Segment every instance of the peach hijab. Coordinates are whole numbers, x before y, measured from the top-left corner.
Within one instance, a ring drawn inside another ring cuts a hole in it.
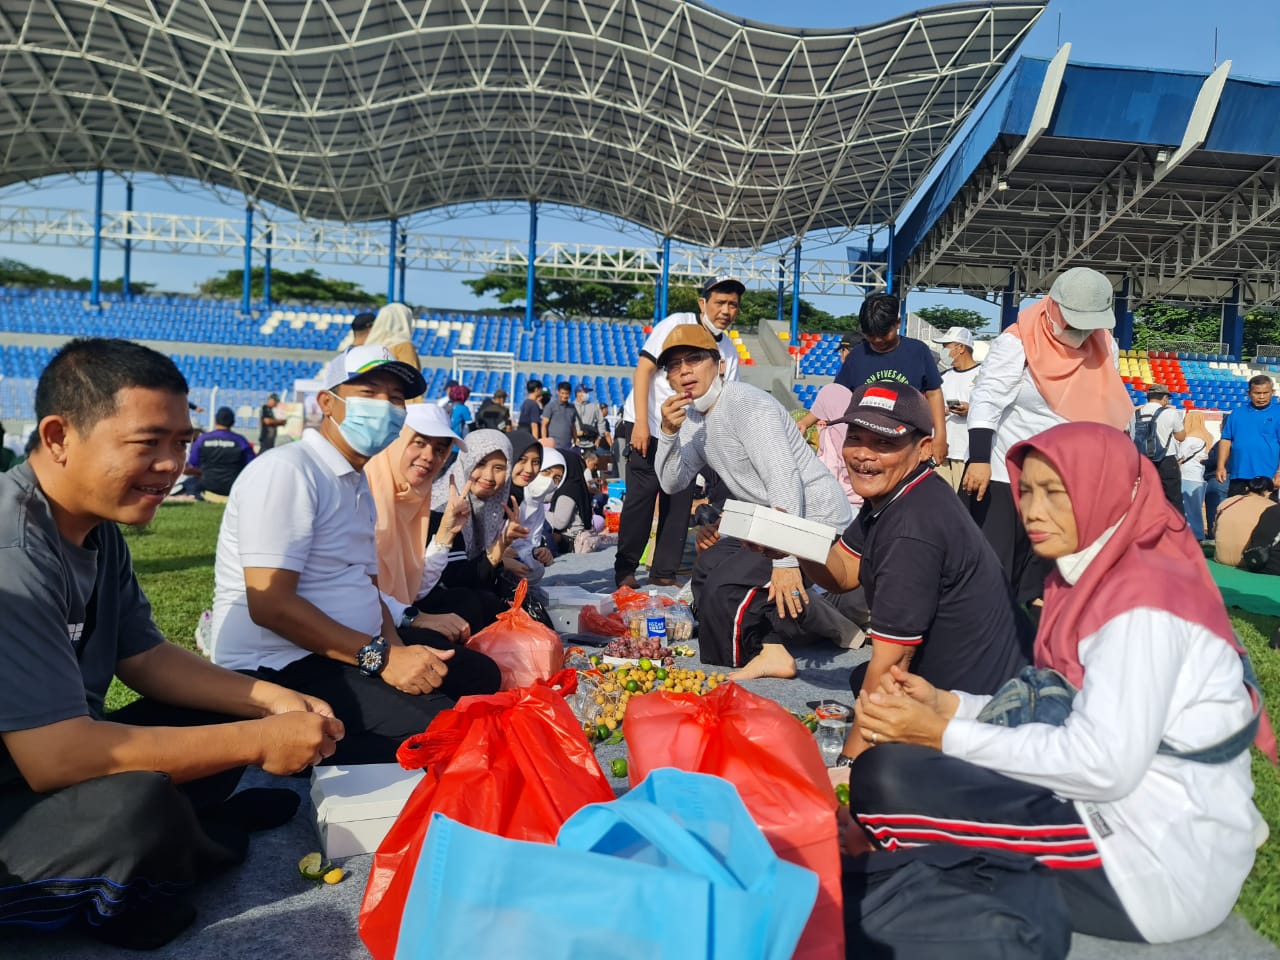
[[[1113,335],[1107,330],[1095,330],[1079,348],[1068,347],[1053,336],[1053,326],[1068,327],[1054,300],[1047,296],[1021,310],[1016,324],[1009,328],[1010,333],[1022,342],[1028,367],[1035,385],[1050,408],[1067,421],[1100,423],[1124,430],[1133,416],[1134,407],[1115,367],[1112,356]]]

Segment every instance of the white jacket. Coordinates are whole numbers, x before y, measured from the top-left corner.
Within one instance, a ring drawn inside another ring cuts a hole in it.
[[[1231,911],[1267,829],[1253,803],[1249,751],[1225,764],[1208,765],[1156,754],[1161,739],[1182,750],[1213,745],[1244,727],[1253,713],[1237,652],[1204,628],[1158,609],[1138,608],[1113,619],[1079,645],[1085,680],[1065,725],[1028,724],[1011,729],[974,720],[989,697],[959,693],[961,705],[943,735],[943,752],[1022,781],[1043,787],[1072,802],[1098,848],[1106,874],[1139,932],[1150,942],[1167,942],[1196,936],[1217,927]]]

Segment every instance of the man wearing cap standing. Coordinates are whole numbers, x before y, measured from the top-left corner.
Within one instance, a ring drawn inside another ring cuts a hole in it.
[[[960,500],[930,467],[933,415],[922,394],[907,385],[885,381],[858,387],[845,416],[834,422],[848,424],[843,453],[854,490],[865,499],[864,506],[829,552],[825,565],[801,559],[800,569],[822,587],[839,593],[862,586],[870,613],[871,660],[851,673],[850,683],[853,694],[877,692],[892,666],[924,676],[941,689],[966,689],[991,695],[1029,661],[1032,630],[1018,610],[998,560]],[[864,740],[855,722],[837,766],[846,766],[873,742]]]
[[[1147,402],[1137,410],[1135,417],[1135,436],[1141,443],[1145,434],[1150,433],[1149,451],[1143,450],[1156,465],[1166,498],[1180,514],[1184,514],[1184,503],[1181,487],[1181,472],[1178,460],[1176,444],[1186,439],[1182,412],[1171,406],[1169,388],[1162,384],[1151,384],[1146,391]]]
[[[626,398],[619,434],[627,444],[626,489],[620,521],[615,568],[615,583],[638,588],[635,574],[652,528],[656,498],[658,521],[653,555],[649,564],[649,583],[656,586],[674,585],[685,544],[694,495],[694,483],[675,493],[664,492],[654,470],[654,441],[660,427],[662,405],[673,392],[665,377],[660,375],[657,360],[671,331],[680,324],[701,324],[715,341],[724,363],[724,380],[733,382],[738,376],[738,354],[727,333],[737,318],[745,285],[731,276],[715,276],[704,282],[698,302],[699,313],[675,313],[655,325],[642,347],[633,378],[633,392]]]
[[[1127,429],[1134,410],[1118,371],[1118,348],[1110,332],[1115,323],[1111,283],[1105,275],[1086,267],[1071,268],[1056,279],[1047,296],[1022,309],[1017,321],[993,340],[971,394],[968,417],[969,457],[961,487],[970,498],[970,512],[997,554],[1021,602],[1028,603],[1042,596],[1044,579],[1053,564],[1034,556],[1014,503],[1005,462],[1006,452],[1015,444],[1063,422],[1086,421]]]
[[[486,657],[456,646],[438,635],[397,622],[379,594],[374,502],[363,471],[367,461],[398,438],[406,417],[405,402],[425,392],[424,378],[414,366],[397,360],[383,345],[365,345],[346,352],[343,371],[326,385],[318,400],[325,417],[319,429],[305,431],[301,441],[250,464],[232,489],[217,543],[211,652],[214,662],[299,691],[327,690],[336,714],[348,721],[350,737],[334,763],[392,762],[398,745],[462,695],[495,692],[500,681],[496,665]]]
[[[236,419],[230,407],[220,407],[215,414],[216,429],[198,437],[190,449],[187,472],[198,477],[198,489],[203,498],[211,502],[225,502],[235,480],[254,457],[253,449],[247,439],[232,430]]]
[[[973,359],[973,335],[970,330],[956,325],[932,341],[943,345],[951,361],[951,367],[942,374],[942,395],[947,411],[946,421],[947,449],[946,458],[938,463],[937,471],[958,492],[968,454],[968,426],[967,419],[970,396],[981,366]]]
[[[574,407],[577,415],[578,445],[582,450],[594,450],[598,442],[606,432],[604,421],[598,404],[591,399],[592,387],[584,381],[579,383],[576,390]]]

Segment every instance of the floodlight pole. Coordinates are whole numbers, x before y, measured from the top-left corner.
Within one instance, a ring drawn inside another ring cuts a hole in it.
[[[670,237],[664,237],[662,255],[662,265],[660,295],[660,308],[655,320],[661,320],[668,316],[669,272],[670,248],[671,241]]]
[[[1242,285],[1239,279],[1233,281],[1230,297],[1222,306],[1222,339],[1227,345],[1227,352],[1231,360],[1239,362],[1242,357],[1244,325],[1242,311]]]
[[[1134,331],[1133,329],[1134,317],[1129,307],[1131,295],[1132,278],[1126,275],[1122,282],[1120,292],[1114,303],[1114,311],[1116,319],[1116,339],[1121,349],[1128,349],[1132,347]]]
[[[528,244],[526,294],[525,330],[530,332],[534,329],[536,277],[535,264],[537,236],[537,199],[530,201],[529,239]]]
[[[244,249],[243,281],[242,290],[242,314],[249,315],[251,311],[252,234],[253,228],[253,209],[251,204],[247,204],[245,210]]]
[[[794,345],[798,339],[798,332],[800,308],[800,295],[801,259],[802,246],[798,239],[794,249],[794,263],[792,281],[792,300],[790,342]]]
[[[388,273],[386,298],[388,303],[394,302],[396,287],[396,272],[398,249],[399,227],[397,218],[392,218],[389,225]]]
[[[406,287],[407,255],[406,251],[407,241],[407,229],[401,228],[400,233],[400,242],[397,248],[398,252],[397,262],[398,268],[398,302],[406,303]]]
[[[269,309],[272,301],[271,294],[272,250],[274,231],[273,226],[269,224],[265,232],[264,264],[263,305]]]
[[[124,257],[123,264],[122,289],[123,298],[127,301],[131,299],[131,294],[132,218],[128,215],[132,213],[134,194],[132,181],[126,181],[126,227],[123,248]]]
[[[104,186],[104,170],[99,168],[96,173],[95,201],[92,264],[92,275],[90,297],[90,304],[94,307],[100,306],[100,284],[102,241],[103,198]]]

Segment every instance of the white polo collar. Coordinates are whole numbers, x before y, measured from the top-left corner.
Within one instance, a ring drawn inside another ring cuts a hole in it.
[[[300,442],[304,444],[309,453],[336,477],[340,477],[359,472],[343,455],[317,428],[307,428],[303,432]]]

